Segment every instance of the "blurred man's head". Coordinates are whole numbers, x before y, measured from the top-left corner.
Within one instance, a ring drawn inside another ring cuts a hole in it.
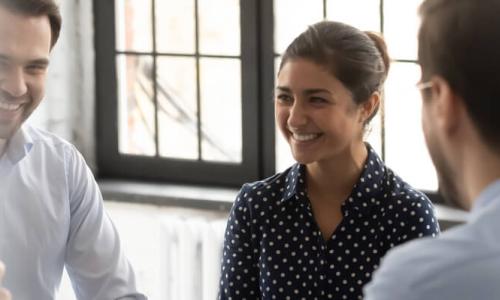
[[[58,37],[61,24],[61,19],[57,5],[51,0],[0,0],[0,139],[8,139],[14,134],[40,103],[44,95],[45,81],[49,60],[49,54]]]
[[[452,136],[454,132],[461,124],[453,121],[453,117],[461,117],[459,111],[465,111],[464,115],[471,123],[482,143],[492,151],[500,153],[500,0],[425,0],[420,9],[422,22],[419,34],[418,59],[422,69],[422,82],[428,83],[423,91],[423,128],[429,150],[439,176],[441,191],[444,197],[460,207],[467,207],[465,196],[457,182],[461,174],[450,158],[455,150],[447,144],[445,136]],[[435,99],[446,96],[451,105],[447,106]],[[445,119],[439,118],[440,114],[452,117]],[[454,110],[459,105],[462,110]]]

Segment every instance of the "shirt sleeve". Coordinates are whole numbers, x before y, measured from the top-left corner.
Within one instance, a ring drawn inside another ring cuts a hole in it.
[[[374,274],[373,279],[364,289],[364,300],[438,300],[449,299],[458,300],[481,299],[497,299],[500,292],[500,286],[498,282],[498,264],[488,256],[476,256],[478,251],[472,250],[484,246],[479,243],[471,243],[471,239],[464,239],[458,235],[452,236],[448,235],[446,239],[441,238],[435,239],[426,238],[413,241],[392,250],[383,258],[381,266]]]
[[[135,276],[132,267],[125,257],[120,242],[118,233],[108,216],[104,212],[102,195],[92,174],[81,155],[75,148],[71,146],[66,153],[65,159],[68,194],[70,205],[70,228],[66,248],[65,265],[78,299],[147,299],[136,291]]]
[[[246,195],[244,187],[240,192],[232,208],[229,216],[225,233],[219,295],[219,300],[232,299],[259,299],[259,284],[258,282],[259,274],[257,254],[258,250],[255,244],[255,235],[252,229],[252,221],[251,212],[245,201]]]
[[[440,265],[436,259],[441,251],[436,249],[434,245],[435,239],[426,238],[415,240],[390,250],[382,260],[380,266],[373,274],[373,279],[363,288],[364,300],[412,300],[431,299],[423,296],[427,295],[424,291],[427,282],[432,282],[434,278],[439,277],[439,273]],[[449,299],[447,298],[438,298],[441,299]]]
[[[399,249],[397,247],[395,250],[391,250],[383,259],[380,268],[374,272],[372,281],[364,287],[364,300],[399,300],[403,299],[408,300],[416,300],[419,298],[414,298],[408,283],[409,277],[415,275],[411,270],[413,270],[415,266],[410,264],[407,260],[403,259],[397,253]]]
[[[397,222],[396,226],[400,229],[400,231],[396,238],[395,243],[397,245],[407,242],[411,240],[428,236],[435,237],[439,235],[440,231],[438,220],[431,202],[424,194],[417,193],[413,195],[414,199],[407,204],[400,208],[398,212],[400,216],[393,219]]]

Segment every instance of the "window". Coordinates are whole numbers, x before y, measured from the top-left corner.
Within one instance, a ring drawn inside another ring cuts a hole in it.
[[[252,181],[271,173],[273,168],[265,168],[265,153],[272,153],[273,143],[262,143],[266,133],[261,133],[264,122],[260,110],[272,108],[272,103],[259,102],[258,64],[257,42],[256,1],[220,0],[215,1],[207,0],[176,1],[171,0],[126,0],[122,1],[95,1],[98,92],[98,163],[101,176],[175,181],[192,183],[238,185],[246,181]]]
[[[204,184],[235,185],[269,176],[289,166],[292,162],[287,145],[275,130],[272,97],[276,67],[279,62],[279,56],[292,39],[310,24],[325,19],[342,21],[364,30],[373,30],[384,33],[393,62],[385,88],[384,102],[377,117],[372,122],[371,134],[366,138],[383,157],[389,166],[415,187],[427,190],[436,190],[437,182],[424,142],[420,123],[420,95],[414,86],[420,76],[416,58],[416,34],[418,26],[417,9],[422,0],[399,1],[395,0],[190,0],[183,1],[164,0],[124,0],[120,1],[95,1],[98,92],[98,154],[100,175],[129,178]]]

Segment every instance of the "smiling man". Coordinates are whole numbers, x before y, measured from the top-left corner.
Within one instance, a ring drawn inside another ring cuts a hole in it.
[[[7,271],[3,284],[12,294],[13,299],[28,299],[49,300],[54,299],[64,268],[68,271],[78,299],[145,299],[136,289],[133,270],[124,255],[117,232],[111,221],[104,212],[101,193],[89,169],[79,152],[69,143],[51,134],[23,124],[43,99],[50,52],[57,41],[61,24],[59,9],[53,0],[0,0],[0,250],[0,260],[5,263]]]

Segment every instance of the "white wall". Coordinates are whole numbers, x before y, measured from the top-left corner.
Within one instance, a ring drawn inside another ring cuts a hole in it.
[[[60,38],[52,52],[48,78],[46,96],[43,102],[30,119],[30,123],[55,133],[75,144],[82,153],[91,167],[95,171],[95,96],[94,39],[93,34],[94,30],[92,6],[92,0],[60,0],[63,23]]]

